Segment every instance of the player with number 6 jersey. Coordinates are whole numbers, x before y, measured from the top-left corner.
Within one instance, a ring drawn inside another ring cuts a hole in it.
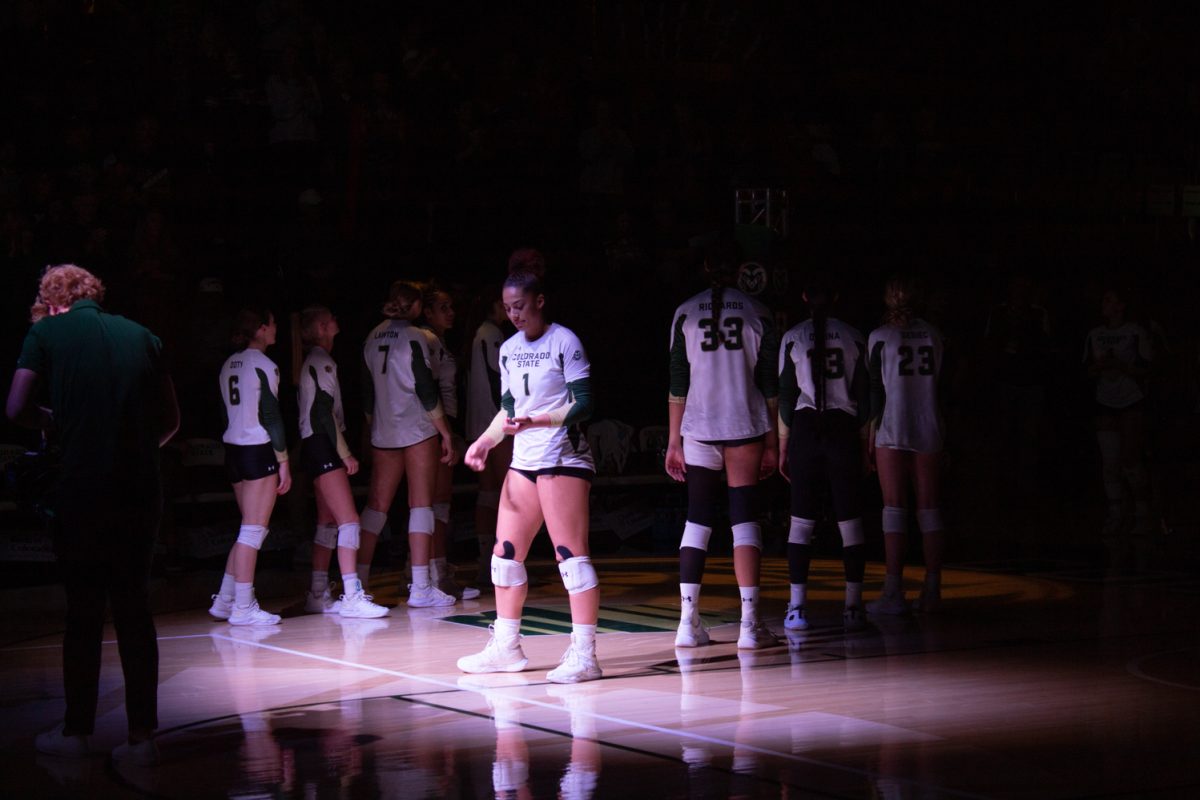
[[[670,341],[669,435],[665,466],[670,477],[687,484],[688,510],[680,547],[681,618],[675,646],[692,647],[708,643],[710,635],[700,621],[698,604],[709,538],[716,519],[717,498],[724,469],[734,549],[734,565],[742,603],[739,649],[757,649],[775,644],[776,638],[757,617],[762,543],[759,482],[774,471],[777,463],[776,415],[778,338],[769,310],[743,292],[727,286],[735,270],[738,254],[731,249],[707,254],[704,266],[713,288],[686,300],[675,312]]]

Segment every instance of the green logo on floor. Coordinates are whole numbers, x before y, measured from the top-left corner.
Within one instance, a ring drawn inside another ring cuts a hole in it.
[[[632,633],[675,631],[679,623],[679,608],[644,604],[624,607],[601,606],[597,626],[597,633],[627,632]],[[568,634],[572,631],[570,613],[564,608],[543,608],[527,606],[522,617],[521,634],[528,636],[539,635]],[[441,618],[446,621],[485,629],[496,620],[496,611],[488,611],[477,614],[463,614]],[[736,620],[727,619],[719,615],[703,614],[702,619],[706,625],[713,626]]]

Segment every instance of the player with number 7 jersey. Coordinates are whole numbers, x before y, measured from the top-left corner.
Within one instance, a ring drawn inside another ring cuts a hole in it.
[[[938,383],[942,365],[944,348],[941,334],[929,323],[915,316],[903,325],[888,323],[871,332],[868,339],[869,367],[872,391],[872,417],[876,422],[875,446],[922,453],[939,453],[943,447],[943,428],[938,399]]]

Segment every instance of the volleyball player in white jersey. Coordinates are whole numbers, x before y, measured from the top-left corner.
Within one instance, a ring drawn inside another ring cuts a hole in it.
[[[791,483],[791,518],[787,550],[790,584],[790,599],[784,628],[793,632],[808,628],[806,608],[812,537],[819,516],[826,485],[842,539],[845,586],[844,625],[853,628],[863,625],[862,588],[866,560],[862,516],[862,488],[865,439],[860,435],[868,417],[870,396],[865,341],[860,331],[828,314],[838,295],[821,276],[807,280],[803,296],[812,317],[789,330],[781,340],[779,390],[779,471]]]
[[[945,531],[940,504],[940,473],[943,444],[943,426],[939,403],[938,383],[943,362],[943,342],[940,334],[933,326],[916,316],[917,291],[913,282],[906,278],[892,278],[886,285],[884,297],[886,307],[885,322],[868,337],[868,358],[872,394],[870,451],[878,470],[884,505],[883,523],[886,563],[885,584],[880,598],[866,606],[870,613],[903,614],[910,610],[903,589],[903,562],[908,522],[907,499],[910,482],[915,490],[918,524],[922,537],[926,576],[917,608],[933,612],[940,604],[940,584]]]
[[[741,601],[740,649],[755,649],[776,644],[776,638],[758,618],[759,579],[762,547],[759,482],[776,470],[778,449],[776,423],[778,337],[769,310],[742,292],[722,285],[722,277],[731,273],[737,254],[711,255],[704,268],[714,279],[714,287],[691,298],[677,308],[671,330],[669,412],[669,437],[665,463],[667,474],[688,486],[688,512],[680,547],[681,619],[675,642],[677,647],[692,647],[708,643],[709,635],[699,618],[699,598],[705,562],[724,469],[733,539],[734,565]]]
[[[468,356],[467,393],[465,428],[467,441],[474,441],[485,432],[500,409],[501,396],[499,350],[506,337],[501,327],[507,318],[502,300],[496,295],[486,306],[487,316],[475,332]],[[479,474],[479,489],[476,500],[475,525],[479,546],[479,580],[481,586],[491,586],[490,556],[495,544],[497,512],[499,505],[500,489],[512,457],[512,438],[506,438],[489,451],[484,468]]]
[[[299,389],[300,466],[312,478],[317,507],[317,520],[312,559],[312,584],[306,598],[306,611],[313,613],[339,613],[342,617],[373,618],[387,615],[387,608],[376,604],[366,597],[357,574],[357,554],[360,538],[360,522],[348,478],[358,472],[359,466],[345,439],[344,413],[336,364],[331,355],[334,339],[340,331],[336,317],[324,306],[310,306],[303,311],[300,318],[302,340],[309,349],[300,372]],[[329,587],[328,568],[335,548],[337,553],[344,591],[340,600],[334,602]]]
[[[268,533],[268,525],[277,495],[285,494],[292,486],[284,427],[278,401],[279,369],[264,353],[276,341],[276,323],[273,315],[265,309],[244,308],[238,313],[233,341],[238,350],[226,360],[220,372],[219,385],[227,417],[227,426],[223,436],[226,470],[232,484],[241,515],[239,534],[229,554],[222,582],[209,611],[210,615],[234,625],[262,625],[279,624],[280,616],[261,610],[255,597],[253,583],[258,553]]]
[[[546,675],[554,683],[575,683],[602,677],[595,653],[595,636],[599,605],[598,577],[588,554],[588,500],[595,462],[579,426],[591,416],[590,364],[576,334],[543,316],[545,299],[539,274],[518,271],[506,280],[502,295],[506,311],[517,332],[500,347],[502,406],[487,430],[469,447],[465,461],[475,471],[483,470],[489,452],[508,434],[514,435],[513,459],[503,484],[497,526],[497,543],[492,556],[492,577],[496,597],[497,617],[490,641],[482,652],[461,658],[457,667],[468,673],[513,672],[524,670],[527,661],[520,644],[520,621],[528,588],[524,560],[544,519],[554,546],[560,574],[569,596],[573,627],[570,644],[559,665]]]
[[[363,350],[368,379],[363,382],[373,451],[373,466],[367,504],[362,514],[358,577],[365,584],[375,546],[397,488],[407,472],[408,482],[409,520],[408,540],[412,567],[412,582],[409,588],[409,607],[451,606],[456,599],[434,587],[429,575],[430,540],[434,530],[433,494],[439,457],[442,463],[452,463],[454,455],[450,432],[445,420],[437,382],[432,370],[427,334],[413,324],[422,313],[421,288],[411,282],[395,281],[383,310],[387,318],[368,335]]]
[[[452,297],[429,282],[425,286],[422,300],[424,327],[428,335],[433,369],[438,383],[444,414],[455,441],[455,453],[462,453],[465,449],[455,430],[459,411],[457,381],[457,363],[445,340],[446,333],[453,327],[455,316]],[[468,600],[478,598],[480,593],[477,588],[460,586],[455,580],[447,559],[447,536],[452,500],[453,468],[451,464],[438,463],[433,500],[435,530],[431,541],[430,572],[431,581],[442,591],[455,597]]]
[[[1096,380],[1094,415],[1097,440],[1101,454],[1102,476],[1109,511],[1101,532],[1114,556],[1118,548],[1115,539],[1122,527],[1125,486],[1134,500],[1134,535],[1146,535],[1150,531],[1149,482],[1143,459],[1145,382],[1153,356],[1151,337],[1141,326],[1126,319],[1126,301],[1120,292],[1112,288],[1103,295],[1101,308],[1104,324],[1090,331],[1086,340],[1084,360],[1089,373]]]

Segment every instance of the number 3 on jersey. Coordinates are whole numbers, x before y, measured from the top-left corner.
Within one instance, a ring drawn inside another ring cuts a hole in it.
[[[704,339],[701,343],[701,350],[705,352],[717,351],[723,344],[726,350],[739,350],[743,349],[742,333],[744,325],[743,319],[739,317],[728,317],[720,321],[709,318],[703,318],[697,323],[704,334]],[[720,330],[719,325],[725,329]]]

